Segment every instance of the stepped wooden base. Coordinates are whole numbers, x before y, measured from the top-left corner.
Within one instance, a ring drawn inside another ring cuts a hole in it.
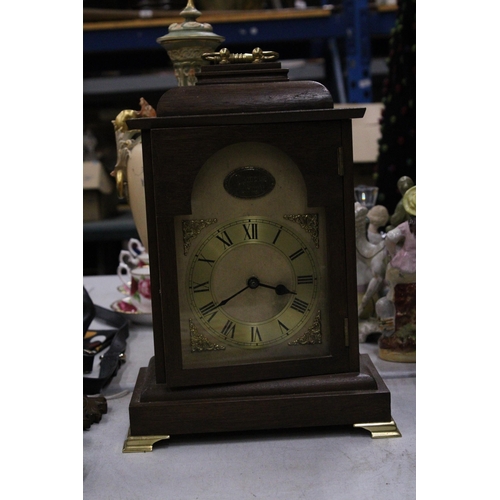
[[[154,358],[147,368],[141,368],[129,408],[130,432],[123,448],[123,452],[151,451],[154,443],[172,435],[313,427],[343,425],[353,425],[369,430],[373,437],[395,437],[400,434],[391,417],[390,392],[367,355],[360,355],[360,373],[353,373],[285,379],[261,382],[178,389],[172,390],[162,384],[155,384]],[[372,422],[367,425],[359,422]]]

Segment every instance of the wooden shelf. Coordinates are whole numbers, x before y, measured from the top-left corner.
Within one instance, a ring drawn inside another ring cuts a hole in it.
[[[102,9],[83,9],[84,13],[84,22],[83,27],[84,31],[135,28],[145,28],[163,26],[167,27],[173,23],[183,22],[185,20],[178,14],[174,15],[171,13],[158,13],[149,18],[141,18],[139,12],[141,11],[112,11],[102,12]],[[271,10],[273,9],[259,10],[207,11],[198,18],[198,22],[211,23],[228,23],[262,21],[268,21],[317,18],[329,17],[333,9],[313,8],[308,9],[283,9]],[[97,16],[101,11],[103,16],[108,19],[101,21],[85,21],[86,18],[90,19]],[[110,20],[114,12],[116,16],[125,15],[131,15],[126,19],[118,19]]]

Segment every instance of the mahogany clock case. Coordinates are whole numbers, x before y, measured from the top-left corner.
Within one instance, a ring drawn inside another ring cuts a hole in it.
[[[208,66],[203,68],[199,86],[169,89],[158,102],[158,117],[129,120],[129,127],[142,129],[144,172],[151,272],[154,342],[155,346],[155,374],[157,382],[173,388],[338,373],[355,373],[359,371],[359,351],[357,325],[356,290],[352,169],[352,140],[351,119],[364,116],[364,109],[333,109],[333,102],[327,90],[316,82],[289,82],[279,63],[230,65],[226,68]],[[182,243],[176,230],[176,218],[191,216],[193,188],[198,175],[207,162],[224,148],[243,143],[263,144],[282,152],[297,166],[305,184],[307,207],[319,207],[325,220],[322,246],[326,247],[328,268],[323,278],[330,297],[327,308],[321,315],[327,319],[328,331],[324,332],[328,351],[308,358],[253,361],[250,355],[239,363],[185,369],[182,354],[179,284],[182,290],[184,277],[180,276],[177,261]],[[203,76],[206,72],[209,80],[204,84]]]
[[[193,87],[180,87],[167,91],[158,104],[158,117],[129,120],[128,126],[142,131],[145,188],[151,273],[154,345],[155,354],[147,368],[141,368],[129,409],[131,436],[138,436],[337,425],[390,421],[390,393],[368,357],[359,355],[354,224],[354,199],[351,120],[363,116],[365,109],[335,109],[329,92],[316,82],[288,82],[280,65],[241,65],[226,68],[203,67],[199,84]],[[176,219],[192,215],[193,190],[198,175],[208,161],[225,148],[248,142],[262,144],[283,152],[299,169],[305,188],[308,209],[319,208],[324,221],[321,245],[326,246],[326,271],[323,277],[328,295],[327,320],[327,351],[320,356],[260,362],[243,361],[233,364],[186,369],[183,365],[180,319],[181,315],[179,291],[184,285],[177,264],[182,243],[176,230]]]
[[[211,117],[212,125],[193,128],[189,126],[180,127],[178,122],[168,127],[162,118],[155,123],[164,122],[162,127],[142,131],[145,154],[152,154],[150,167],[145,163],[145,185],[149,199],[155,201],[148,205],[148,227],[151,269],[159,269],[159,273],[152,273],[152,296],[157,378],[159,382],[167,382],[172,386],[207,384],[232,381],[238,381],[357,371],[359,362],[355,308],[349,308],[348,297],[355,297],[355,263],[348,261],[354,257],[353,214],[344,207],[352,207],[354,203],[349,173],[350,165],[350,120],[315,119],[314,112],[308,118],[302,114],[300,122],[281,122],[284,114],[278,113],[273,117],[267,114],[267,123],[225,125],[225,117]],[[183,370],[179,342],[179,308],[174,217],[191,213],[191,192],[197,174],[206,161],[218,151],[232,144],[249,140],[270,144],[287,153],[301,169],[307,189],[308,206],[324,208],[330,273],[328,277],[329,289],[338,291],[332,294],[329,314],[332,331],[330,356],[320,359],[262,364],[258,366],[223,367],[203,370]],[[342,155],[344,175],[339,175],[338,155]],[[336,118],[333,109],[329,117]]]

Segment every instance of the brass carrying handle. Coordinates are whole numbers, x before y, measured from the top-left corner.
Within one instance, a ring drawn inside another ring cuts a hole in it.
[[[123,168],[119,168],[115,170],[115,173],[116,185],[119,199],[124,199],[125,197],[126,175],[125,171]]]
[[[238,63],[247,63],[245,62],[256,63],[276,61],[280,55],[276,52],[272,51],[263,51],[262,49],[258,48],[253,49],[252,53],[242,53],[232,54],[227,48],[223,48],[218,52],[204,53],[201,57],[205,60],[221,64]]]

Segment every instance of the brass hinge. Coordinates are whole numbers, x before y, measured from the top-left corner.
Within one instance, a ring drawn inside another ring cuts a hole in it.
[[[344,174],[344,169],[343,152],[343,148],[341,147],[340,146],[337,150],[337,155],[338,171],[338,175],[343,176]]]
[[[344,333],[345,347],[349,347],[349,325],[348,318],[344,318]]]

